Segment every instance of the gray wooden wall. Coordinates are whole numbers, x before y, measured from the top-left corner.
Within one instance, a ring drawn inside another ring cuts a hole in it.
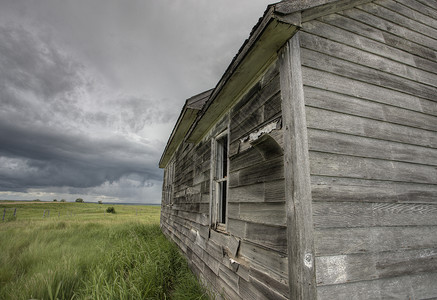
[[[288,292],[286,225],[284,203],[284,178],[282,149],[281,106],[278,65],[274,63],[250,90],[210,131],[198,145],[185,143],[181,144],[165,170],[161,222],[163,232],[177,243],[188,259],[193,270],[228,299],[286,299]],[[211,166],[211,139],[229,126],[230,146],[227,234],[209,229],[210,172]],[[174,163],[174,179],[169,175]],[[173,193],[171,198],[169,191]]]
[[[429,0],[381,0],[304,23],[301,35],[303,77],[309,141],[316,257],[316,276],[319,299],[420,299],[437,297],[437,2]]]

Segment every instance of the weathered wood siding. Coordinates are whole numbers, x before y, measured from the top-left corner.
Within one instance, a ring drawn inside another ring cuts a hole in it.
[[[247,271],[247,275],[239,277],[240,296],[244,299],[282,299],[288,296],[288,278],[285,201],[284,190],[284,175],[282,145],[283,141],[281,123],[281,107],[280,84],[278,64],[275,62],[257,84],[230,110],[230,161],[228,228],[229,233],[240,240],[240,245],[237,260]]]
[[[281,104],[278,65],[274,63],[258,81],[209,132],[198,145],[183,143],[178,149],[165,170],[161,222],[163,232],[178,244],[187,257],[194,271],[228,299],[286,299],[288,295],[288,285],[286,227],[284,200],[284,181],[281,118]],[[211,139],[229,127],[229,174],[228,203],[226,233],[210,229],[211,155]],[[171,178],[173,164],[174,166],[174,179]],[[173,194],[168,201],[170,191]]]
[[[380,0],[303,23],[301,38],[304,90],[309,141],[316,257],[316,276],[319,299],[420,299],[437,297],[437,54],[437,7],[435,1],[415,0]]]
[[[187,257],[194,272],[198,274],[204,271],[204,262],[210,260],[215,261],[212,257],[215,253],[214,251],[204,251],[211,247],[207,241],[209,236],[209,206],[210,172],[210,143],[202,143],[196,145],[182,143],[178,148],[170,162],[164,170],[163,199],[161,206],[161,226],[163,233],[174,241]]]

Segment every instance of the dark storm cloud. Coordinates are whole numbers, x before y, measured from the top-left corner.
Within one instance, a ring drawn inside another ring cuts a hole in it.
[[[149,158],[157,155],[156,151],[146,144],[133,143],[122,136],[111,136],[103,138],[93,138],[76,134],[65,134],[49,128],[32,128],[13,126],[0,120],[0,137],[2,144],[0,155],[20,163],[15,169],[15,173],[12,177],[9,169],[5,175],[5,162],[0,170],[0,174],[4,187],[18,189],[22,187],[63,186],[84,187],[98,186],[107,181],[111,182],[119,179],[124,175],[133,173],[140,175],[145,179],[159,180],[161,175],[160,171],[156,169],[156,162]]]
[[[59,1],[53,0],[1,0],[0,5],[0,197],[62,197],[70,195],[87,195],[95,201],[109,199],[113,200],[159,202],[162,173],[156,166],[185,99],[214,86],[265,8],[269,0],[225,0],[215,1],[193,0],[131,0],[127,1],[97,0],[84,1],[68,0]]]
[[[75,85],[82,84],[81,78],[76,75],[80,66],[71,61],[65,60],[57,50],[47,41],[37,40],[32,34],[21,27],[13,26],[6,27],[1,25],[0,30],[0,51],[1,83],[2,93],[7,93],[9,97],[4,99],[6,101],[11,100],[20,101],[20,97],[13,97],[19,92],[31,91],[36,96],[48,100],[52,99],[59,93],[74,89]]]
[[[1,101],[0,116],[0,154],[2,161],[0,168],[0,188],[4,190],[23,190],[34,187],[61,186],[68,186],[84,188],[98,186],[106,182],[114,182],[129,174],[137,174],[143,180],[160,180],[161,173],[156,167],[157,145],[146,141],[132,141],[120,132],[124,131],[138,132],[149,124],[163,122],[169,115],[161,112],[152,102],[139,97],[125,96],[115,99],[102,100],[107,108],[96,111],[84,111],[81,107],[85,103],[78,103],[78,95],[86,90],[92,82],[86,80],[81,66],[64,55],[51,42],[42,40],[20,27],[9,27],[1,26],[0,31],[0,97]],[[91,132],[98,129],[102,130],[99,135]],[[119,133],[109,130],[115,126]]]

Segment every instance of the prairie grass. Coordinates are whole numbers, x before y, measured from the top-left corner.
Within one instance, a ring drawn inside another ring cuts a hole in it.
[[[190,271],[185,260],[180,254],[176,246],[167,240],[160,231],[159,224],[160,207],[115,205],[115,214],[105,212],[107,205],[79,203],[38,203],[36,204],[16,204],[17,215],[15,220],[0,221],[0,299],[208,299],[208,295]],[[6,206],[8,215],[12,213],[10,204],[5,205],[0,202],[0,218]],[[50,210],[50,217],[43,217],[44,211]]]

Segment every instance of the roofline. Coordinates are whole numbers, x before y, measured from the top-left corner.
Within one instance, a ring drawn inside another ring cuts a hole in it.
[[[267,67],[267,63],[272,61],[272,57],[276,57],[278,51],[294,34],[300,26],[300,14],[292,14],[286,15],[276,13],[276,3],[268,6],[264,14],[252,30],[249,37],[243,44],[214,89],[210,97],[188,132],[187,141],[192,142],[197,142],[202,138],[205,133],[202,129],[207,130],[206,125],[201,123],[215,121],[221,116],[220,111],[215,109],[220,114],[212,120],[208,117],[206,122],[204,117],[208,112],[217,98],[222,98],[223,92],[229,82],[239,76],[240,77],[248,76],[247,72],[244,72],[240,70],[247,59],[247,57],[253,55],[258,49],[261,54],[256,57],[262,56],[262,61],[256,59],[254,62],[259,64],[257,70],[252,70],[252,76],[259,77]],[[261,39],[265,38],[263,43],[269,43],[268,35],[281,35],[276,42],[268,49],[260,47],[259,43]],[[241,90],[247,89],[253,83],[249,82],[244,82],[244,86],[232,92],[237,96]],[[224,105],[223,110],[230,106]],[[202,128],[197,128],[200,123]],[[232,97],[227,97],[227,99],[232,99]]]
[[[195,143],[199,142],[224,113],[243,96],[245,91],[251,88],[265,71],[269,65],[277,58],[277,53],[288,40],[300,29],[302,21],[308,21],[312,19],[369,2],[374,0],[286,0],[278,3],[269,5],[264,13],[252,30],[248,38],[240,48],[214,89],[202,93],[187,99],[159,162],[159,168],[165,167],[179,144],[184,140]],[[196,105],[196,99],[207,95],[206,102]],[[184,136],[180,137],[183,132]]]
[[[173,129],[159,162],[159,167],[164,169],[173,154],[172,152],[176,149],[183,140],[186,133],[194,121],[196,117],[198,112],[203,106],[202,100],[209,98],[210,94],[214,90],[210,89],[187,99],[184,105],[178,118],[175,126]]]

